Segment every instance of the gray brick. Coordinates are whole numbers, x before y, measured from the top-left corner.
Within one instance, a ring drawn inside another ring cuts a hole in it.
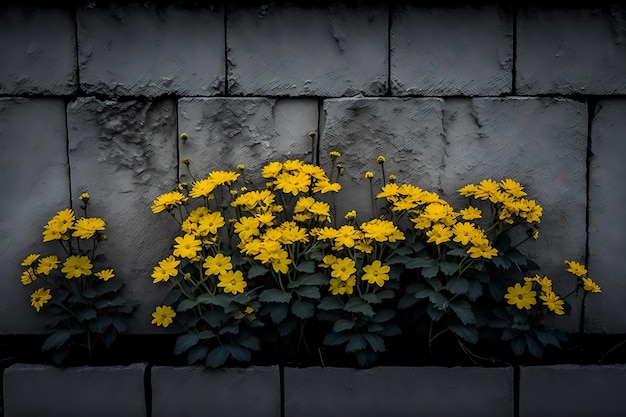
[[[77,83],[76,68],[76,52],[75,23],[69,9],[54,8],[13,8],[4,8],[0,13],[0,48],[3,52],[0,62],[0,94],[39,94],[66,95],[75,93]]]
[[[439,171],[442,165],[444,156],[443,137],[443,115],[444,103],[442,99],[419,98],[343,98],[324,100],[324,120],[321,130],[321,165],[329,172],[329,152],[335,150],[343,154],[338,161],[345,167],[345,173],[340,182],[344,188],[340,191],[337,200],[338,213],[341,218],[347,211],[355,209],[362,220],[370,219],[372,215],[369,194],[369,183],[364,177],[365,171],[371,171],[376,175],[373,182],[375,189],[382,185],[382,173],[376,159],[380,155],[386,158],[385,166],[386,176],[393,174],[398,177],[398,181],[411,182],[431,191],[437,191]]]
[[[223,10],[200,7],[196,8],[143,6],[84,6],[78,9],[78,20],[80,75],[81,88],[88,94],[102,94],[116,96],[155,96],[170,94],[191,96],[220,94],[224,92],[225,64],[225,47]]]
[[[626,403],[624,399],[624,387],[626,383],[626,367],[622,365],[589,366],[567,365],[521,367],[520,372],[519,417],[542,417],[549,416],[586,417],[591,416],[614,417],[626,415]]]
[[[81,367],[67,368],[58,368],[46,365],[16,364],[4,370],[4,416],[9,417],[31,417],[36,415],[54,417],[93,416],[146,417],[146,407],[144,389],[145,364],[134,364],[127,366]]]
[[[626,283],[623,278],[626,274],[626,267],[624,263],[624,254],[626,250],[626,242],[624,238],[625,223],[624,208],[626,204],[626,189],[623,182],[626,177],[626,167],[624,163],[626,156],[626,139],[624,135],[626,128],[626,99],[603,99],[597,105],[592,125],[589,195],[589,275],[602,287],[602,294],[589,294],[586,299],[586,325],[588,331],[606,333],[626,333],[626,317],[623,312],[626,301]]]
[[[343,5],[325,7],[267,6],[232,8],[228,12],[228,92],[235,95],[326,96],[353,95],[360,92],[367,95],[378,95],[387,91],[387,9],[380,6],[373,6],[354,8]]]
[[[35,283],[25,288],[20,281],[20,277],[25,268],[20,265],[23,259],[31,253],[45,253],[57,248],[49,243],[44,244],[42,238],[43,226],[60,210],[70,206],[64,101],[59,99],[36,99],[0,98],[0,176],[3,180],[3,197],[0,202],[0,262],[3,266],[0,283],[0,334],[27,333],[41,332],[42,319],[30,305],[30,295],[37,287]]]
[[[469,183],[477,183],[484,179],[491,178],[497,181],[508,178],[519,181],[526,189],[529,198],[535,199],[543,208],[539,240],[526,243],[519,248],[540,265],[542,274],[554,279],[557,293],[563,296],[575,286],[573,276],[565,270],[564,260],[584,260],[586,237],[586,203],[587,108],[585,104],[573,100],[542,98],[478,98],[474,99],[451,99],[446,101],[446,157],[441,182],[444,193],[452,201],[467,205],[467,200],[453,196],[459,188]],[[573,305],[572,315],[557,320],[564,330],[578,330],[580,301],[573,296],[567,300]],[[520,230],[519,241],[525,238],[524,232]]]
[[[318,118],[317,99],[281,99],[277,100],[262,98],[185,98],[179,100],[179,131],[188,134],[189,140],[180,144],[181,158],[189,158],[191,162],[191,170],[194,176],[201,178],[213,170],[235,170],[238,164],[244,164],[249,174],[260,180],[260,168],[270,160],[301,159],[310,162],[311,142],[308,132],[316,130]],[[184,169],[181,173],[181,178],[187,178]]]
[[[172,416],[185,417],[215,415],[227,417],[251,416],[279,417],[281,392],[279,371],[278,367],[229,368],[213,370],[201,367],[177,367],[155,366],[152,370],[152,379],[153,417],[168,417]]]
[[[362,370],[343,368],[284,368],[285,402],[285,417],[344,416],[412,416],[481,417],[496,416],[500,417],[513,416],[513,368],[381,367]]]
[[[107,223],[108,240],[99,247],[107,257],[107,261],[116,271],[116,276],[125,281],[127,297],[139,304],[130,326],[130,332],[150,332],[155,329],[150,325],[151,313],[164,295],[151,279],[152,268],[169,253],[177,225],[166,215],[159,216],[152,213],[150,207],[154,199],[160,194],[171,191],[176,186],[177,178],[176,124],[175,105],[172,100],[142,101],[102,101],[90,98],[76,100],[68,106],[69,148],[73,195],[77,197],[86,190],[91,194],[89,216],[101,216]]]
[[[615,5],[605,9],[575,8],[562,9],[554,8],[537,8],[523,9],[518,16],[516,75],[515,83],[518,94],[566,94],[609,95],[626,93],[626,6]]]
[[[510,92],[512,85],[512,64],[513,48],[511,15],[494,6],[447,8],[426,8],[406,5],[394,8],[391,29],[391,91],[397,95],[451,95],[482,96],[497,95]]]

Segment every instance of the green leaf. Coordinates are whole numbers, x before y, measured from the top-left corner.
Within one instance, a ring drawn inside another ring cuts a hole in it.
[[[125,317],[116,316],[112,316],[111,319],[111,323],[119,333],[124,333],[127,329],[127,321]]]
[[[249,269],[249,270],[247,274],[247,277],[251,279],[256,277],[265,275],[269,270],[269,269],[260,265],[256,264]]]
[[[319,310],[340,310],[344,307],[339,297],[335,296],[329,296],[323,298],[318,305]]]
[[[539,359],[543,356],[544,349],[542,345],[531,335],[529,334],[525,334],[526,342],[528,349],[532,356]]]
[[[178,312],[183,312],[191,309],[197,306],[198,304],[199,303],[195,300],[189,299],[185,299],[180,302],[176,308],[177,313]]]
[[[333,346],[338,346],[348,341],[350,337],[349,333],[340,332],[342,333],[330,333],[325,336],[323,342],[324,345]]]
[[[333,326],[333,332],[340,332],[346,330],[350,330],[354,327],[355,323],[351,320],[345,319],[340,319],[335,322]]]
[[[313,316],[315,312],[315,308],[314,304],[306,301],[300,300],[296,300],[293,304],[291,309],[294,315],[299,318],[304,319],[309,318]]]
[[[52,349],[56,349],[60,347],[66,343],[70,338],[73,334],[68,330],[60,330],[53,333],[47,337],[42,346],[42,351],[47,351]]]
[[[446,289],[453,294],[466,294],[469,290],[470,284],[468,280],[462,277],[452,277],[446,285]]]
[[[549,330],[537,329],[535,333],[538,339],[542,344],[547,345],[552,345],[556,347],[560,347],[560,342],[559,338],[555,336],[552,332],[548,331]]]
[[[440,310],[444,311],[448,308],[449,304],[449,302],[447,298],[442,294],[440,293],[434,292],[429,295],[429,299],[430,303]]]
[[[205,340],[214,338],[216,336],[214,332],[210,330],[205,330],[198,333],[198,338],[201,340]]]
[[[479,297],[482,295],[483,291],[482,287],[479,281],[474,280],[470,280],[472,281],[469,281],[469,285],[467,293],[467,297],[472,301],[474,301]]]
[[[430,297],[431,294],[435,294],[434,290],[425,286],[422,286],[421,288],[414,293],[414,298],[418,300]]]
[[[505,255],[508,258],[517,265],[520,266],[524,266],[527,264],[528,260],[523,254],[516,249],[513,248],[506,252]]]
[[[267,289],[262,291],[259,296],[259,301],[263,302],[284,303],[289,303],[291,299],[291,294],[283,291],[277,288]]]
[[[368,317],[374,316],[373,308],[368,304],[364,302],[359,298],[354,297],[350,299],[345,305],[344,310],[349,312],[356,313],[360,313]]]
[[[455,262],[440,262],[439,266],[442,272],[447,276],[451,276],[455,274],[459,271],[459,264]]]
[[[381,299],[374,293],[368,293],[366,294],[362,294],[361,297],[362,299],[371,304],[377,304],[381,302]]]
[[[472,326],[457,325],[453,325],[449,327],[452,332],[459,337],[464,340],[472,344],[476,344],[478,341],[478,332],[476,328]]]
[[[376,334],[366,333],[363,334],[363,335],[374,352],[384,352],[385,350],[385,346],[384,339],[380,336]]]
[[[467,255],[467,251],[463,248],[454,248],[454,249],[447,251],[446,254],[450,256],[455,256],[464,257]]]
[[[520,356],[523,354],[526,348],[526,340],[522,333],[518,335],[518,336],[512,339],[511,340],[510,344],[513,351],[515,355]]]
[[[288,311],[288,304],[282,304],[272,303],[268,308],[270,312],[270,316],[273,323],[277,324],[282,322],[287,317]]]
[[[467,300],[456,299],[449,303],[450,308],[457,316],[463,324],[475,324],[476,320],[470,304]]]
[[[218,311],[211,310],[204,313],[202,317],[203,319],[210,327],[215,328],[220,327],[227,319],[226,315]]]
[[[422,269],[421,273],[423,277],[428,278],[432,278],[436,276],[439,271],[439,265],[435,265],[433,266]]]
[[[388,309],[384,309],[379,311],[378,311],[372,319],[373,322],[378,323],[383,323],[388,321],[395,317],[396,313],[394,310]]]
[[[89,322],[89,331],[99,334],[103,334],[106,330],[112,323],[112,316],[102,316]]]
[[[397,255],[387,259],[385,263],[388,265],[393,265],[397,264],[404,265],[411,260],[411,258],[407,256]]]
[[[498,268],[507,270],[511,265],[511,261],[510,261],[506,258],[502,256],[497,256],[492,258],[492,261]]]
[[[241,337],[238,338],[238,342],[240,345],[252,350],[261,350],[261,345],[260,340],[258,337],[251,334],[242,332]]]
[[[231,357],[236,360],[240,362],[247,362],[251,360],[251,351],[242,346],[236,345],[226,345]]]
[[[367,339],[361,334],[353,334],[355,335],[350,336],[348,342],[346,346],[346,352],[354,352],[356,351],[365,349],[367,346]]]
[[[82,322],[85,321],[94,319],[98,316],[96,310],[92,309],[87,309],[89,310],[84,310],[78,313],[77,317],[78,321]]]
[[[312,274],[313,273],[315,272],[315,268],[316,268],[315,262],[311,261],[304,261],[294,267],[298,271]]]
[[[383,330],[378,333],[382,336],[388,337],[395,336],[402,334],[402,329],[398,324],[390,323],[386,323]]]
[[[418,300],[412,295],[408,294],[410,295],[406,295],[402,296],[398,302],[398,308],[401,309],[407,309],[416,304]]]
[[[91,288],[87,288],[81,292],[81,296],[85,298],[90,299],[97,297],[99,295],[97,291],[95,289]]]
[[[420,257],[416,258],[409,259],[405,264],[406,269],[427,268],[432,267],[436,265],[436,260],[432,258],[428,257]]]
[[[96,287],[96,289],[100,295],[110,292],[117,292],[123,287],[124,283],[122,280],[116,279],[111,279],[107,281],[97,281],[101,284]]]
[[[223,366],[226,362],[230,355],[230,350],[223,346],[218,346],[209,352],[206,358],[206,363],[205,361],[207,367],[216,368]]]
[[[205,359],[209,351],[209,347],[205,344],[202,344],[191,347],[187,353],[187,364],[193,364],[200,361]]]
[[[385,290],[384,290],[376,292],[377,297],[381,300],[392,299],[395,297],[395,292],[392,290],[387,289]]]
[[[176,339],[174,350],[174,355],[179,355],[187,351],[190,347],[194,346],[198,343],[199,339],[198,334],[192,333],[188,333],[180,336]]]
[[[432,320],[436,322],[442,319],[446,312],[442,310],[437,308],[432,304],[429,303],[427,307],[427,313]]]
[[[299,296],[303,297],[312,298],[318,300],[321,296],[319,289],[320,288],[309,286],[304,286],[296,288],[294,290]]]
[[[288,288],[292,289],[297,287],[306,285],[309,286],[317,286],[328,285],[329,281],[328,277],[323,273],[320,272],[308,275],[303,275],[288,284]]]

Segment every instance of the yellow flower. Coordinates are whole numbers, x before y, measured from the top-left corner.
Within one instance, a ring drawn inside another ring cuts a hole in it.
[[[176,256],[191,259],[193,259],[201,249],[202,242],[190,234],[185,234],[184,236],[175,238],[175,242],[173,254]]]
[[[322,262],[318,265],[321,267],[325,268],[329,268],[332,264],[336,262],[337,259],[335,255],[330,254],[323,256]]]
[[[523,197],[527,195],[527,193],[523,191],[521,184],[511,179],[505,179],[500,182],[502,188],[509,194],[514,197]]]
[[[60,211],[44,226],[43,239],[44,242],[52,241],[53,240],[66,239],[68,238],[65,234],[69,228],[73,225],[75,219],[74,216],[74,212],[70,209],[67,209]]]
[[[225,256],[221,253],[219,253],[214,256],[207,256],[203,265],[206,270],[206,274],[211,275],[220,275],[224,274],[229,271],[233,268],[231,261],[231,257]]]
[[[115,276],[114,272],[113,274],[113,269],[104,269],[100,271],[95,273],[94,275],[100,279],[104,281],[107,281]]]
[[[34,272],[33,268],[31,267],[22,273],[21,277],[21,281],[23,285],[28,285],[30,284],[37,279],[37,277]]]
[[[333,160],[339,158],[341,155],[341,153],[337,151],[330,151],[329,155]]]
[[[157,306],[155,310],[152,314],[153,319],[150,323],[158,326],[167,327],[173,323],[173,319],[176,315],[175,311],[170,306],[165,305],[161,306]]]
[[[370,284],[377,284],[380,288],[385,284],[383,283],[389,279],[389,275],[390,267],[386,265],[382,265],[381,260],[375,260],[371,265],[367,265],[362,268],[365,273],[362,277],[362,279]]]
[[[565,264],[568,265],[567,271],[579,277],[585,276],[584,275],[588,272],[584,265],[581,264],[574,261],[571,261],[565,260]]]
[[[342,295],[346,294],[351,295],[353,292],[354,287],[356,283],[356,276],[350,276],[347,280],[343,280],[336,278],[331,278],[329,282],[329,291],[331,291],[332,295]]]
[[[275,185],[277,189],[282,191],[287,194],[291,194],[295,196],[302,191],[304,193],[309,191],[309,187],[311,182],[310,176],[304,173],[300,172],[295,172],[294,174],[290,173],[283,173],[279,174],[275,181]]]
[[[360,237],[357,231],[352,225],[344,225],[334,232],[335,233],[334,240],[335,246],[339,249],[345,247],[349,248],[354,247],[356,240]],[[324,230],[331,229],[329,228],[324,228]]]
[[[561,299],[553,292],[549,291],[545,293],[539,297],[543,302],[544,305],[548,307],[549,310],[553,312],[557,315],[564,315],[564,310],[563,306],[565,301]]]
[[[153,283],[157,283],[163,281],[168,281],[170,277],[177,276],[179,272],[177,268],[181,261],[176,259],[174,256],[170,255],[165,259],[159,262],[159,265],[154,267],[153,272],[151,276],[154,280],[153,279]]]
[[[163,211],[171,211],[175,207],[184,203],[188,199],[185,195],[178,191],[171,191],[173,192],[166,193],[159,196],[153,201],[153,205],[151,207],[152,212],[156,214]]]
[[[453,226],[452,231],[454,235],[453,241],[460,243],[463,245],[467,245],[477,233],[480,233],[472,223],[468,222],[464,222],[462,223],[457,223]]]
[[[589,278],[587,277],[582,277],[583,287],[586,291],[596,293],[600,293],[601,289],[599,285]]]
[[[237,168],[240,171],[244,171],[245,169],[245,165],[243,164],[239,164],[238,163]]]
[[[73,237],[78,237],[82,239],[89,239],[93,237],[97,231],[104,231],[106,226],[104,220],[100,218],[80,218],[75,222],[74,227],[74,231],[72,234]]]
[[[225,225],[225,220],[221,213],[217,211],[203,216],[198,220],[198,232],[201,236],[205,236],[210,233],[211,234],[217,234],[219,229]]]
[[[259,229],[259,219],[255,217],[251,217],[243,216],[234,225],[234,232],[237,233],[242,241],[248,241],[251,237],[258,236],[260,232]]]
[[[453,234],[452,230],[448,227],[441,224],[434,224],[430,231],[425,232],[428,237],[427,243],[434,243],[438,245],[442,243],[447,242],[452,238]]]
[[[183,133],[180,134],[180,139],[184,141],[188,140],[188,134],[183,132]]]
[[[80,256],[72,255],[67,258],[61,271],[66,274],[66,278],[68,279],[81,277],[83,275],[87,276],[92,274],[91,270],[93,266],[90,260],[87,256]]]
[[[531,306],[536,304],[536,292],[532,290],[532,283],[527,283],[523,286],[519,283],[517,283],[513,286],[508,288],[508,293],[503,296],[507,299],[507,304],[515,305],[519,310],[523,309],[530,310]]]
[[[344,216],[345,220],[350,221],[355,220],[357,216],[357,212],[355,210],[351,210]]]
[[[21,263],[22,266],[28,266],[26,267],[32,266],[35,261],[40,257],[40,254],[31,254],[27,256]]]
[[[355,265],[355,261],[347,257],[343,258],[338,258],[331,266],[331,276],[340,280],[345,281],[349,279],[356,271]]]
[[[47,303],[52,297],[50,294],[50,289],[39,288],[31,294],[31,305],[35,308],[38,313],[43,305]]]
[[[379,164],[383,164],[385,162],[385,158],[382,156],[378,156],[377,159],[377,163]]]
[[[244,288],[248,285],[244,279],[243,274],[240,270],[234,271],[231,270],[219,276],[219,282],[217,286],[223,289],[225,293],[230,293],[234,295],[238,293],[244,293]]]
[[[373,179],[374,175],[374,173],[370,171],[367,171],[365,174],[365,178],[370,180]]]
[[[466,208],[459,211],[461,215],[464,220],[471,220],[478,219],[482,218],[482,214],[481,210],[475,207],[470,206]]]
[[[474,197],[477,192],[478,192],[478,187],[473,184],[469,184],[465,186],[458,190],[459,194],[466,197]]]
[[[54,255],[50,255],[41,259],[36,269],[36,273],[40,274],[49,275],[50,272],[58,267],[59,261],[58,257]]]
[[[281,162],[273,161],[275,162],[271,162],[263,167],[262,172],[262,176],[265,178],[274,178],[278,176],[278,175],[281,171],[283,167],[282,163]]]
[[[374,219],[370,221],[361,224],[360,228],[363,232],[365,238],[373,239],[379,242],[386,242],[384,241],[394,242],[405,239],[404,234],[397,228],[393,222],[386,220]]]

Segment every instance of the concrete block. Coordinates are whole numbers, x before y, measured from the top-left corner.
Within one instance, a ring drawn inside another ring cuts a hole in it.
[[[0,94],[5,95],[32,94],[67,95],[75,93],[77,87],[75,22],[69,9],[54,7],[39,8],[19,7],[3,8],[0,14],[0,49],[3,55],[0,61]]]
[[[139,363],[124,366],[57,368],[49,365],[27,364],[15,364],[4,370],[4,417],[31,417],[36,415],[50,417],[94,416],[145,417],[147,413],[144,386],[144,375],[147,365]]]
[[[394,95],[424,95],[429,96],[444,95],[485,96],[509,93],[512,88],[513,33],[511,12],[507,12],[496,6],[441,8],[427,8],[409,5],[393,7],[391,30],[391,90]]]
[[[43,244],[43,226],[60,210],[70,206],[70,193],[66,133],[65,108],[63,99],[44,98],[36,99],[14,98],[0,98],[0,176],[3,180],[3,197],[0,201],[0,263],[3,267],[0,276],[0,334],[36,333],[41,331],[42,320],[30,305],[30,294],[37,288],[34,284],[25,288],[19,280],[24,268],[20,264],[30,253],[44,253],[53,249],[49,243]]]
[[[516,77],[515,81],[517,94],[527,95],[552,94],[616,95],[626,93],[626,6],[616,4],[605,8],[533,8],[523,9],[518,13],[517,38]]]
[[[623,211],[626,204],[626,189],[623,182],[626,177],[626,167],[624,163],[626,156],[626,138],[623,134],[626,130],[626,99],[603,99],[597,103],[591,126],[591,151],[589,179],[589,257],[588,268],[590,276],[602,287],[602,294],[589,294],[586,299],[586,329],[591,332],[614,333],[626,333],[626,317],[624,313],[624,305],[626,301],[626,267],[624,263],[624,254],[626,250],[626,241],[623,234],[626,229],[626,216]]]
[[[182,417],[205,416],[213,415],[227,417],[251,416],[276,417],[281,416],[281,394],[279,370],[277,366],[265,367],[210,369],[195,366],[179,367],[155,366],[152,370],[152,417],[168,417],[173,416]]]
[[[344,416],[376,417],[381,416],[431,416],[464,417],[513,416],[513,369],[509,368],[380,367],[362,370],[343,368],[284,368],[284,379],[285,417]]]
[[[556,365],[552,366],[520,367],[519,398],[519,417],[541,417],[550,416],[585,417],[592,416],[615,417],[626,415],[626,404],[623,387],[626,383],[626,366],[621,365],[588,366],[572,365]]]
[[[435,98],[343,98],[325,100],[323,107],[324,112],[320,138],[321,166],[330,171],[328,154],[331,150],[339,151],[342,155],[337,162],[343,165],[345,172],[344,176],[340,178],[343,188],[337,197],[338,216],[342,218],[348,210],[356,209],[361,220],[368,220],[372,218],[369,181],[364,178],[366,171],[374,172],[374,194],[382,185],[382,171],[377,162],[377,156],[385,156],[385,175],[393,174],[397,176],[399,182],[410,182],[430,191],[438,191],[438,179],[444,156],[443,138],[444,140],[443,121],[444,100]]]
[[[318,122],[318,100],[312,99],[222,98],[184,98],[179,100],[179,113],[178,128],[181,133],[187,133],[189,139],[180,143],[180,157],[191,159],[191,172],[198,178],[202,178],[213,170],[236,170],[237,164],[244,164],[249,175],[258,180],[262,180],[260,175],[262,166],[273,160],[300,159],[310,163],[312,150],[311,139],[307,134],[311,131],[316,131]],[[181,165],[181,178],[188,181],[185,167]],[[264,186],[260,181],[256,186]]]
[[[126,282],[125,295],[139,306],[130,322],[129,331],[133,333],[153,332],[157,329],[150,324],[151,313],[164,295],[165,288],[154,285],[151,278],[152,268],[171,251],[172,240],[179,226],[170,217],[153,214],[149,207],[158,195],[171,191],[176,187],[178,166],[177,155],[175,101],[168,99],[149,101],[134,100],[128,101],[103,101],[92,98],[79,98],[68,106],[69,149],[73,196],[77,197],[85,190],[91,194],[89,215],[102,217],[107,223],[106,233],[108,238],[99,248],[106,256],[110,266],[116,270],[116,276]]]
[[[101,5],[78,7],[78,26],[80,74],[81,88],[88,94],[103,94],[113,96],[156,96],[170,94],[181,96],[206,96],[224,93],[225,53],[224,20],[222,7],[205,7],[189,8],[172,6],[138,5]]]
[[[380,6],[351,7],[347,5],[337,4],[329,6],[313,6],[309,7],[265,5],[258,7],[247,7],[229,8],[227,28],[228,56],[228,93],[233,95],[308,96],[336,96],[353,95],[360,92],[366,95],[381,95],[387,91],[388,65],[388,36],[387,7]]]
[[[457,195],[457,190],[467,184],[490,178],[497,181],[508,178],[518,181],[525,187],[529,198],[535,199],[543,208],[539,239],[525,243],[519,248],[540,265],[542,274],[547,275],[555,281],[555,289],[562,297],[576,285],[573,276],[565,270],[564,259],[584,261],[586,238],[587,105],[573,100],[545,98],[521,98],[446,99],[446,130],[445,167],[442,171],[441,184],[445,194],[456,207],[465,207],[468,200]],[[581,300],[573,296],[568,299],[573,308],[571,316],[557,318],[564,330],[574,331],[578,329]],[[525,230],[520,230],[519,241],[525,238]]]

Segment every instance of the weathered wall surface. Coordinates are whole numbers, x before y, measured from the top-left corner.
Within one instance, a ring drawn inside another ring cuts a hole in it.
[[[176,225],[166,215],[156,216],[149,211],[152,200],[186,177],[180,158],[190,157],[196,175],[244,164],[252,172],[271,159],[312,158],[309,131],[318,131],[322,167],[330,150],[340,150],[346,172],[339,211],[347,211],[355,200],[365,201],[359,212],[367,215],[365,170],[376,170],[376,156],[385,154],[387,172],[454,199],[455,190],[469,182],[510,177],[521,181],[544,208],[540,241],[526,248],[564,292],[573,285],[563,266],[564,258],[584,262],[605,291],[584,306],[582,297],[573,300],[574,314],[559,322],[570,332],[582,326],[589,332],[626,333],[626,269],[620,255],[626,250],[623,178],[626,174],[626,7],[592,5],[566,9],[492,5],[430,8],[386,3],[355,5],[240,5],[216,2],[214,6],[79,4],[73,7],[6,6],[0,10],[0,171],[4,188],[0,208],[0,334],[41,332],[35,311],[28,304],[29,291],[20,284],[21,260],[29,253],[48,250],[41,240],[42,227],[58,210],[70,206],[84,190],[92,194],[93,214],[106,218],[109,241],[103,247],[118,275],[127,281],[130,297],[141,305],[130,331],[150,334],[150,312],[161,296],[149,277],[153,266],[167,253]],[[186,143],[177,139],[183,131],[190,135]]]

